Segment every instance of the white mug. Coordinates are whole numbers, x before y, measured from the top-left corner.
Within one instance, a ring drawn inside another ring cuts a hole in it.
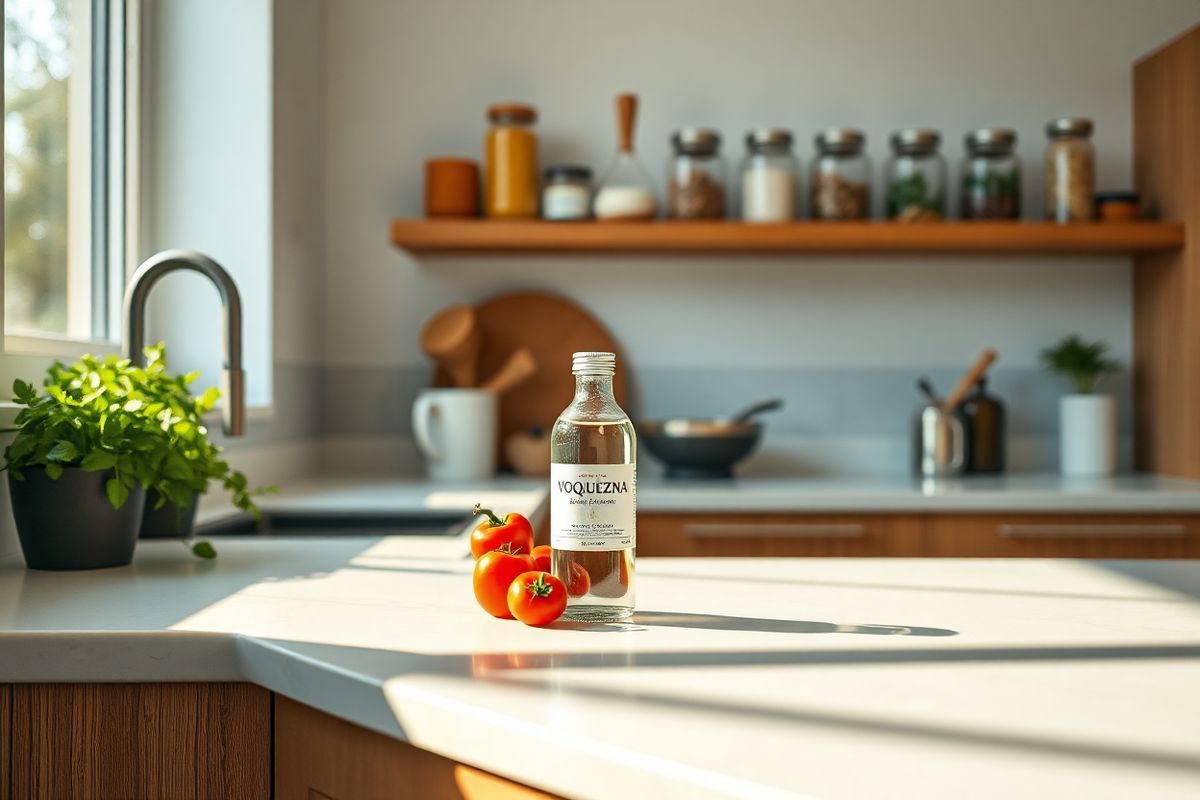
[[[463,482],[485,480],[492,477],[496,468],[497,417],[497,397],[495,393],[481,389],[449,388],[423,390],[413,405],[412,425],[417,445],[425,457],[430,479],[452,482]]]

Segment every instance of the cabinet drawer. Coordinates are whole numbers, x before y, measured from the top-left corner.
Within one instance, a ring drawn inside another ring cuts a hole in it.
[[[1200,518],[1192,516],[1142,515],[1042,515],[962,515],[930,516],[926,528],[930,555],[948,557],[1058,557],[1081,558],[1162,558],[1195,557],[1200,555]]]
[[[637,550],[639,556],[920,556],[921,522],[917,516],[877,515],[737,514],[639,514]]]

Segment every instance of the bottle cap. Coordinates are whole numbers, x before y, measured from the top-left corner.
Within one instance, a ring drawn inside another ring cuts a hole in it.
[[[609,352],[588,352],[575,352],[572,357],[572,372],[577,375],[614,375],[616,355]]]

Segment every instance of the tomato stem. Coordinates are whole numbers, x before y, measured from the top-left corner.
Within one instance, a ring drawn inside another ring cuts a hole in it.
[[[553,589],[552,585],[545,580],[546,576],[544,572],[526,584],[526,589],[532,596],[539,597],[547,597],[552,593]]]
[[[492,510],[483,508],[478,503],[474,505],[473,513],[477,516],[481,514],[487,516],[490,527],[500,527],[505,524]]]

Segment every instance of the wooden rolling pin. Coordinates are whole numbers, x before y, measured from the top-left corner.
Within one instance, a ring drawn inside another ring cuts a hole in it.
[[[480,336],[474,309],[463,305],[452,305],[435,314],[425,325],[421,333],[420,342],[425,353],[443,367],[455,387],[475,387],[478,381],[477,363],[480,346]]]
[[[979,356],[971,367],[943,402],[942,410],[948,413],[954,411],[962,402],[971,388],[986,372],[999,356],[993,348],[986,348]]]
[[[534,375],[537,371],[539,365],[529,349],[522,347],[512,353],[502,366],[490,377],[484,383],[482,388],[499,394],[503,394]]]

